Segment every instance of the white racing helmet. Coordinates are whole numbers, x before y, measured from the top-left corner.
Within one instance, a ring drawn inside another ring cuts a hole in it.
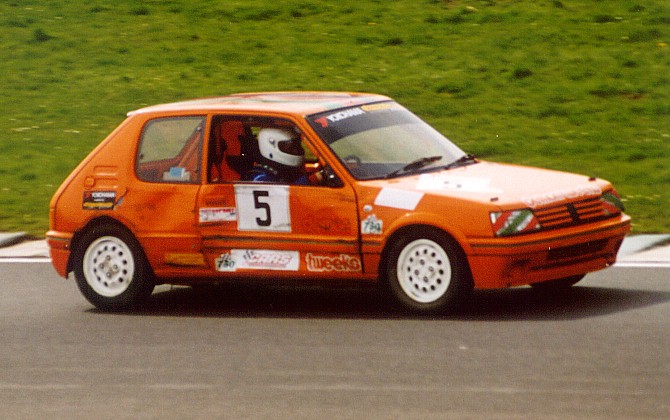
[[[304,151],[301,145],[300,138],[298,134],[288,129],[272,128],[262,128],[258,134],[258,138],[260,154],[265,158],[271,161],[290,167],[296,168],[301,167],[304,163]]]

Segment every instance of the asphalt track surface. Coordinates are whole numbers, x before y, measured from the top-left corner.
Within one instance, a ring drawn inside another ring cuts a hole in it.
[[[475,293],[468,309],[449,315],[429,318],[406,315],[381,302],[380,295],[370,290],[268,287],[231,285],[209,290],[162,287],[155,292],[145,310],[119,314],[99,313],[82,298],[73,282],[59,278],[48,263],[0,263],[0,418],[385,418],[419,419],[436,418],[670,418],[670,269],[614,267],[592,275],[563,295],[548,295],[526,288]]]

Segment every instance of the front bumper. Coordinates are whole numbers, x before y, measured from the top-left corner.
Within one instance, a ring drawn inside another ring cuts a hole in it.
[[[584,274],[605,268],[613,264],[622,241],[630,229],[630,218],[625,215],[590,225],[583,225],[569,228],[514,237],[474,240],[470,242],[471,250],[468,256],[475,287],[481,289],[502,288],[530,284]]]

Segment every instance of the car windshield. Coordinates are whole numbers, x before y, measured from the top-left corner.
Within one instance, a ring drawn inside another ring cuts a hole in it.
[[[390,101],[348,108],[312,115],[307,118],[311,126],[330,147],[355,178],[363,180],[395,177],[453,166],[455,162],[466,162],[468,155],[441,134],[415,115],[395,102]]]

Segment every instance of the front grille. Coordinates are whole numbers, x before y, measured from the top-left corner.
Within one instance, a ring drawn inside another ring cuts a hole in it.
[[[607,213],[603,207],[600,197],[594,197],[565,204],[543,207],[533,210],[543,229],[551,229],[591,222],[607,217]]]

